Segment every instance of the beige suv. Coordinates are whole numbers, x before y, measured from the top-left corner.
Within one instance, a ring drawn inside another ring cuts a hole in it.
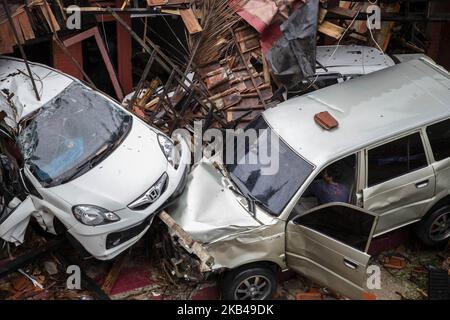
[[[167,212],[171,218],[164,217],[177,247],[183,246],[185,251],[177,250],[177,259],[173,259],[176,274],[193,278],[193,271],[200,270],[204,276],[219,272],[222,276],[223,297],[229,299],[269,299],[276,288],[274,270],[291,268],[319,283],[354,299],[362,298],[367,290],[365,279],[370,257],[367,252],[372,238],[409,224],[417,223],[417,234],[427,245],[437,245],[450,238],[450,76],[447,71],[425,59],[407,62],[290,100],[266,111],[247,127],[270,132],[279,137],[279,169],[273,175],[262,175],[259,164],[242,164],[220,165],[212,158],[196,165],[189,176],[186,190],[176,205]],[[321,203],[310,192],[310,186],[316,181],[322,179],[322,173],[331,167],[340,172],[338,182],[348,190],[348,196],[339,202]],[[324,129],[314,121],[314,115],[326,110],[339,122],[339,126],[331,130]],[[185,250],[199,257],[192,260]]]

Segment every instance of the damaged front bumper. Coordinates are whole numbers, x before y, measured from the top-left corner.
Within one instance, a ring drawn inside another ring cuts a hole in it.
[[[209,273],[213,272],[214,259],[208,251],[204,248],[202,244],[196,241],[179,225],[176,222],[166,211],[162,211],[159,215],[160,220],[168,227],[173,253],[170,259],[171,266],[173,270],[173,274],[180,278],[184,278],[188,280],[198,280],[206,278]]]

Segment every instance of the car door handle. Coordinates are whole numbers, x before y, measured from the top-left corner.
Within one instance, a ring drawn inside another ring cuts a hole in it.
[[[357,263],[350,260],[346,258],[344,258],[344,265],[349,268],[355,270],[358,268],[358,264]]]
[[[415,184],[415,185],[417,189],[421,189],[427,187],[429,184],[429,180],[425,180],[420,182],[419,182]]]

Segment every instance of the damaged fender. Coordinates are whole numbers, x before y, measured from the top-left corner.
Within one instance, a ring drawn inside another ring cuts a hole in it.
[[[26,229],[29,223],[30,217],[35,210],[35,207],[31,197],[28,197],[13,209],[6,208],[6,212],[4,214],[0,219],[0,238],[8,242],[14,243],[15,245],[19,245],[23,243],[24,238]]]

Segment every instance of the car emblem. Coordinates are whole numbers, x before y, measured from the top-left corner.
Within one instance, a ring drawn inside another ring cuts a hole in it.
[[[146,195],[147,199],[149,202],[153,202],[157,200],[158,199],[160,195],[160,191],[157,188],[153,187],[148,191]]]

